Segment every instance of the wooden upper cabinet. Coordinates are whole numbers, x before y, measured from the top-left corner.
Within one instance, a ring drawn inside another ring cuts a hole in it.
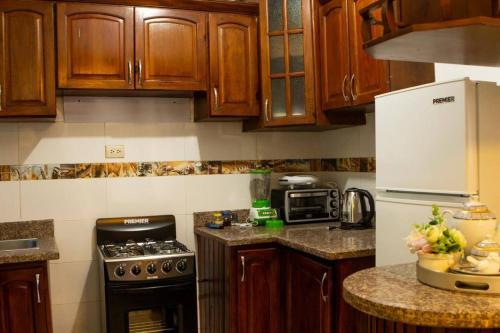
[[[286,333],[301,333],[306,332],[329,333],[333,332],[334,316],[333,303],[333,269],[304,255],[293,252],[288,252],[286,256],[286,317]],[[343,297],[340,295],[335,295],[336,298]]]
[[[206,14],[201,12],[171,9],[135,8],[135,35],[137,70],[136,75],[136,88],[141,89],[195,90],[207,90],[207,65]]]
[[[57,3],[58,33],[58,76],[60,88],[111,89],[134,89],[133,77],[134,51],[133,21],[134,13],[133,7],[76,3]]]
[[[348,0],[349,23],[350,53],[351,75],[349,79],[349,89],[353,105],[360,105],[373,102],[375,96],[390,91],[390,86],[388,66],[388,62],[383,60],[376,60],[363,50],[363,41],[361,28],[362,26],[362,17],[359,13],[359,9],[374,1],[375,0]],[[381,17],[374,18],[381,20]]]
[[[55,116],[56,112],[55,103],[55,66],[54,43],[54,11],[52,2],[3,0],[0,5],[0,117],[9,116]]]
[[[257,102],[258,76],[257,31],[257,17],[234,14],[209,13],[209,22],[210,77],[211,109],[210,116],[233,116],[242,117],[259,115],[259,106]]]
[[[238,333],[275,332],[279,333],[281,331],[280,294],[280,272],[281,268],[280,261],[279,250],[275,248],[266,248],[262,249],[257,249],[241,250],[237,251],[238,272],[237,283],[238,296],[237,313]]]
[[[322,109],[333,109],[350,105],[350,97],[348,87],[350,80],[350,69],[348,27],[347,4],[346,0],[332,0],[319,8],[320,55],[321,59],[321,70],[320,70],[322,86],[321,93]]]
[[[315,101],[316,97],[315,82],[315,71],[312,26],[312,9],[310,0],[260,0],[260,23],[262,107],[264,126],[280,126],[314,124],[316,120],[315,113]]]

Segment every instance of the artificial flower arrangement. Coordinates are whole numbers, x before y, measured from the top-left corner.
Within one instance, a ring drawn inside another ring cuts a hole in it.
[[[462,233],[456,229],[448,228],[445,224],[444,214],[437,205],[432,205],[432,217],[428,223],[414,225],[413,229],[409,236],[405,239],[408,247],[412,253],[416,253],[419,257],[419,265],[435,271],[446,271],[458,261],[462,256],[466,241]]]

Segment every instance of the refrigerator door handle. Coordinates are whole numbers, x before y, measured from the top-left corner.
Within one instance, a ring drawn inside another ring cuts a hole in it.
[[[473,195],[477,195],[477,193],[467,193],[448,191],[444,191],[420,190],[415,190],[409,189],[405,190],[401,189],[381,188],[376,188],[376,190],[391,193],[413,194],[432,195],[447,196],[454,197],[467,198]]]

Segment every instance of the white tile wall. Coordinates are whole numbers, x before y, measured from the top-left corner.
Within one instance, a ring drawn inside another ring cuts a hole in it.
[[[172,177],[156,177],[121,178],[109,179],[107,185],[106,197],[108,202],[108,216],[134,216],[147,214],[150,215],[171,213],[172,214],[185,214],[186,210],[186,198],[185,193],[186,189],[185,185],[186,179],[194,177],[170,176]]]
[[[99,279],[98,275],[99,271],[96,261],[73,261],[75,262],[59,263],[51,262],[49,266],[50,282],[51,300],[52,304],[62,304],[84,302],[95,301],[99,301]]]
[[[40,219],[47,218],[62,219],[66,220],[71,219],[94,219],[106,215],[106,179],[94,179],[90,181],[85,179],[73,179],[71,180],[50,180],[28,181],[20,182],[21,194],[21,219]]]
[[[24,164],[47,163],[62,163],[97,162],[102,160],[104,148],[104,124],[72,124],[61,122],[56,122],[52,123],[20,123],[19,128],[19,140],[20,162]]]
[[[4,222],[15,221],[20,219],[21,210],[20,203],[20,182],[0,182],[0,222]]]
[[[54,231],[60,256],[59,260],[53,261],[55,263],[62,263],[80,261],[90,261],[96,259],[95,234],[95,219],[65,220],[56,219],[54,222]]]
[[[178,161],[186,160],[185,148],[184,127],[184,123],[138,123],[107,123],[105,128],[106,134],[106,144],[113,145],[125,145],[125,157],[122,161]]]
[[[242,133],[242,125],[238,122],[233,123],[230,122],[226,123],[190,123],[186,124],[186,160],[221,160],[252,159],[256,159],[256,135],[252,133]]]
[[[125,159],[116,161],[206,160],[264,159],[339,157],[368,157],[374,155],[374,135],[373,116],[369,116],[367,126],[322,133],[241,133],[241,123],[190,123],[193,105],[190,99],[140,98],[67,97],[58,99],[59,120],[54,123],[22,123],[0,124],[0,164],[105,162],[104,144],[125,144]],[[34,181],[12,182],[0,182],[0,222],[17,220],[55,218],[55,235],[61,258],[50,263],[50,278],[54,332],[99,332],[98,273],[95,252],[95,219],[101,217],[170,213],[176,215],[178,239],[194,250],[193,211],[247,208],[250,204],[249,175],[214,175],[210,176],[187,176]],[[320,176],[326,180],[335,180],[342,186],[370,187],[374,180],[374,175],[324,173]]]
[[[305,132],[270,132],[268,133],[258,133],[257,140],[257,159],[282,159],[305,158],[315,158],[326,157],[321,155],[321,133]]]
[[[56,304],[52,304],[52,314],[54,318],[53,323],[53,332],[70,333],[95,333],[100,332],[100,326],[101,322],[100,317],[100,304],[97,302],[77,302],[79,303]]]
[[[18,123],[2,123],[0,126],[0,143],[1,141],[0,150],[0,165],[18,164],[19,160],[19,138]]]

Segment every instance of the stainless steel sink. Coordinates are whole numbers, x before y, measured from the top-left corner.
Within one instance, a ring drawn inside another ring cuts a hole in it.
[[[4,240],[0,240],[0,251],[22,250],[25,249],[37,249],[38,247],[38,239],[34,238],[30,238],[32,239],[22,239]]]

